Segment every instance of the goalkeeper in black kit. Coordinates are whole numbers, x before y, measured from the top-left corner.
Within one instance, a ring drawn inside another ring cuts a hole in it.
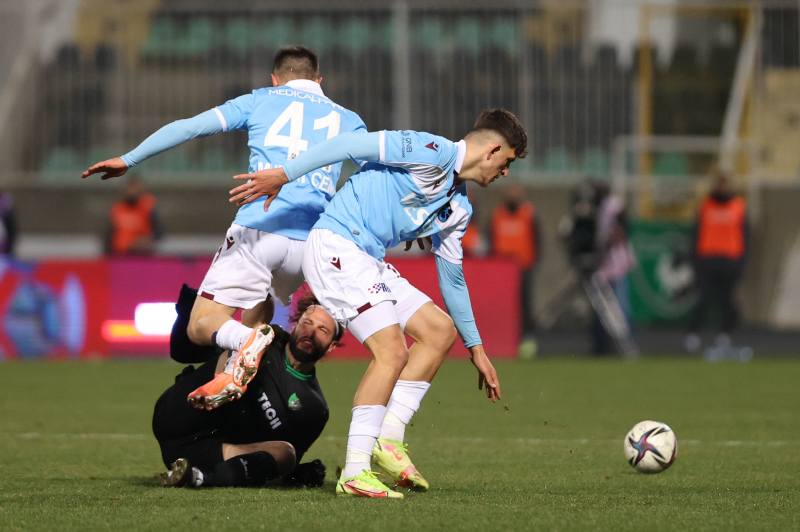
[[[227,353],[219,354],[209,350],[208,346],[193,346],[173,337],[171,344],[172,357],[182,362],[208,360],[199,367],[187,366],[176,378],[176,382],[162,394],[156,403],[153,420],[153,432],[159,443],[164,463],[169,470],[161,475],[161,485],[167,487],[224,487],[273,485],[314,487],[323,485],[326,467],[318,460],[300,464],[304,454],[319,436],[328,420],[329,411],[315,374],[315,363],[339,344],[343,331],[310,294],[298,300],[297,310],[290,319],[294,326],[290,334],[273,325],[275,336],[263,356],[256,376],[239,399],[207,411],[193,407],[187,401],[188,394],[213,378],[227,359]],[[178,322],[187,319],[197,292],[184,285],[178,305]]]

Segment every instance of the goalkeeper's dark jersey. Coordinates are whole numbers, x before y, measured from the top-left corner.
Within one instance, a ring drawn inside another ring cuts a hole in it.
[[[163,450],[176,444],[183,447],[192,443],[212,439],[220,443],[240,444],[267,441],[287,441],[294,446],[298,461],[319,436],[328,420],[329,410],[315,375],[304,375],[294,370],[290,365],[285,351],[290,335],[274,325],[275,338],[262,358],[258,373],[241,398],[211,411],[197,409],[188,404],[187,395],[213,378],[217,360],[213,359],[196,369],[189,365],[177,378],[175,384],[165,391],[156,403],[153,421],[153,431]]]

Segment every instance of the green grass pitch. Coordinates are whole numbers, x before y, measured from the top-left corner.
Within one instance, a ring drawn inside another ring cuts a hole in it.
[[[476,372],[467,361],[446,362],[407,433],[414,462],[433,485],[429,493],[411,493],[402,501],[339,499],[333,495],[335,467],[342,464],[352,396],[366,365],[362,362],[330,362],[320,365],[319,376],[331,408],[331,422],[307,458],[321,458],[329,468],[325,487],[312,490],[248,489],[187,490],[158,488],[154,476],[164,468],[149,426],[153,403],[179,371],[179,365],[162,361],[116,361],[97,363],[3,363],[0,371],[0,530],[546,530],[799,530],[800,521],[800,362],[788,360],[756,360],[748,364],[711,364],[685,359],[645,359],[632,363],[609,360],[548,359],[531,362],[496,362],[504,399],[495,405],[478,392]],[[622,438],[636,422],[653,418],[671,424],[679,440],[679,453],[672,468],[658,475],[637,474],[622,457]]]

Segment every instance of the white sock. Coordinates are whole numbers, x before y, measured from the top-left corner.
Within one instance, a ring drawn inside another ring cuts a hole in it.
[[[216,343],[219,347],[233,351],[238,351],[243,343],[247,340],[253,329],[242,324],[232,319],[225,322],[219,329],[216,334]]]
[[[382,438],[403,442],[406,427],[420,407],[422,400],[430,387],[430,383],[423,381],[407,381],[399,380],[396,384],[391,397],[387,406],[387,413],[381,425],[380,436]]]
[[[233,373],[235,362],[238,352],[239,351],[230,351],[223,372],[231,376]]]
[[[382,405],[365,405],[352,408],[352,416],[347,445],[346,463],[341,478],[349,478],[361,474],[363,469],[371,470],[370,461],[372,454],[373,448],[380,432],[381,423],[386,413],[386,407]]]

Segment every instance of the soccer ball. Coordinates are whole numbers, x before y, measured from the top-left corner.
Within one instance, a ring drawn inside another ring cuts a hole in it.
[[[630,465],[640,472],[645,473],[657,473],[665,470],[673,463],[677,453],[677,440],[675,434],[669,426],[661,422],[648,420],[638,423],[629,431],[624,440],[623,445],[624,454]]]

